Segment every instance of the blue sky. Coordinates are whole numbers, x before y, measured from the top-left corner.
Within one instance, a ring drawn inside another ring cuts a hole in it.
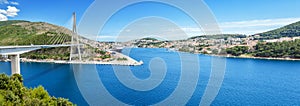
[[[217,17],[218,21],[222,22],[235,21],[255,20],[268,19],[289,18],[296,17],[300,17],[298,10],[300,10],[300,1],[298,0],[205,0],[205,1]]]
[[[224,33],[231,33],[254,34],[283,26],[300,20],[300,0],[204,0],[213,13],[221,28]],[[68,26],[73,11],[76,11],[78,20],[80,20],[85,11],[95,0],[22,0],[0,0],[0,20],[5,20],[6,17],[9,20],[18,20],[41,21],[59,25],[62,26]],[[201,35],[201,30],[194,28],[193,21],[185,14],[171,7],[157,4],[146,3],[139,5],[135,5],[124,9],[117,13],[112,18],[104,28],[103,31],[97,35],[103,35],[103,40],[109,40],[113,38],[108,36],[114,36],[119,33],[119,30],[127,24],[133,21],[134,18],[151,15],[156,16],[156,15],[166,17],[164,18],[169,18],[177,23],[184,30],[192,36]]]
[[[16,17],[9,17],[10,20],[23,20],[36,21],[40,21],[47,22],[59,25],[63,25],[69,20],[71,16],[73,11],[76,11],[79,16],[81,16],[84,12],[87,7],[94,1],[92,0],[29,0],[31,1],[25,0],[8,0],[7,1],[12,2],[16,2],[20,5],[15,5],[3,3],[1,4],[0,9],[4,9],[5,10],[7,6],[13,6],[17,7],[20,11]],[[7,0],[1,0],[0,1],[5,1]]]

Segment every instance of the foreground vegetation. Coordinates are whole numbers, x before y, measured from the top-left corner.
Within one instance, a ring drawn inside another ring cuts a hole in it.
[[[42,86],[37,86],[39,87],[32,89],[31,87],[30,89],[26,88],[23,84],[23,79],[21,75],[17,74],[15,74],[10,77],[4,74],[0,74],[0,105],[3,106],[70,106],[75,105],[66,99],[62,98],[51,97],[48,93]]]
[[[250,56],[259,57],[264,57],[283,58],[300,58],[300,40],[296,40],[292,41],[274,42],[271,43],[261,42],[256,45],[251,49],[249,47],[245,46],[236,46],[231,48],[227,48],[226,50],[227,54],[230,54],[234,56],[239,56],[243,54],[252,55]]]

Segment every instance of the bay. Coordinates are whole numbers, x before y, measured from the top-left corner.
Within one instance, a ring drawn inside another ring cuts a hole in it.
[[[294,61],[263,60],[259,59],[242,59],[226,58],[226,68],[223,82],[218,94],[212,103],[212,105],[300,105],[299,97],[300,99],[300,61]],[[182,60],[181,55],[189,55],[198,57],[199,63],[199,78],[196,83],[197,84],[194,92],[187,102],[187,105],[199,105],[208,83],[210,77],[213,57],[205,55],[199,55],[184,53],[174,52],[164,49],[132,48],[134,49],[126,49],[122,52],[130,52],[131,57],[137,60],[141,60],[145,63],[140,66],[131,66],[129,67],[136,78],[144,80],[151,76],[151,68],[160,70],[162,67],[166,67],[166,73],[160,84],[153,89],[146,91],[139,91],[128,87],[121,82],[116,75],[113,67],[109,65],[84,65],[84,67],[95,67],[102,84],[113,98],[121,102],[131,105],[150,105],[159,103],[167,98],[176,90],[182,74],[181,70],[183,62],[190,62]],[[68,98],[72,101],[80,106],[88,105],[88,102],[82,94],[76,82],[73,66],[69,64],[34,63],[21,63],[21,73],[24,78],[24,84],[28,87],[36,87],[41,84],[52,96]],[[0,73],[10,74],[10,62],[0,62]],[[96,80],[89,80],[89,87],[91,88],[95,87],[99,82]],[[183,71],[192,76],[195,73],[190,73],[189,71]],[[185,84],[192,84],[192,82],[186,81]],[[82,72],[88,72],[91,70],[87,69]],[[189,67],[185,70],[193,69],[193,67]],[[183,89],[187,91],[193,89]],[[107,91],[98,91],[101,93]],[[126,80],[134,80],[129,78]],[[146,82],[144,86],[148,86]],[[155,59],[160,61],[153,61]],[[96,91],[89,91],[92,93]],[[83,77],[87,79],[89,77]],[[99,99],[105,99],[105,97]]]

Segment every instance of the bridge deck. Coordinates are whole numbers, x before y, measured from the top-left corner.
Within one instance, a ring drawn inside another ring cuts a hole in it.
[[[45,48],[62,47],[75,46],[79,46],[77,45],[26,45],[22,46],[0,46],[0,55],[11,55],[11,64],[12,74],[20,74],[20,56],[18,55],[25,53],[36,50]]]
[[[25,45],[23,46],[0,46],[0,55],[12,55],[21,54],[36,50],[44,48],[62,47],[74,46],[78,46],[76,45]]]

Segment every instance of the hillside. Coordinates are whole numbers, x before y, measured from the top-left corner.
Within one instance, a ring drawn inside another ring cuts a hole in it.
[[[70,43],[71,39],[71,31],[63,27],[58,26],[47,23],[41,22],[18,21],[3,21],[1,22],[0,23],[0,45],[2,46],[15,45],[32,45],[30,44],[39,45],[43,45],[62,44],[66,44]],[[69,55],[69,47],[64,47],[62,48],[54,48],[39,50],[24,54],[21,55],[21,57],[31,58],[36,59],[49,59],[64,60],[68,59]]]
[[[201,38],[214,39],[221,39],[236,38],[245,38],[248,36],[241,34],[220,34],[216,35],[204,35],[187,38],[190,39],[197,39]]]
[[[283,27],[273,30],[262,33],[255,35],[261,35],[259,36],[253,36],[255,41],[256,40],[260,40],[263,42],[258,42],[255,46],[248,48],[249,47],[240,46],[236,46],[231,48],[227,48],[227,53],[236,56],[244,55],[256,57],[265,57],[270,58],[268,57],[275,58],[286,58],[299,59],[300,57],[300,39],[296,38],[290,38],[282,41],[280,40],[273,42],[265,42],[261,40],[274,39],[278,39],[284,37],[299,37],[300,35],[300,20],[299,22],[293,23]]]
[[[12,20],[10,21],[2,21],[0,22],[0,26],[4,26],[9,25],[16,23],[24,22],[28,22],[29,21],[17,20]]]
[[[259,38],[255,38],[260,40],[271,39],[276,39],[282,37],[291,37],[300,36],[300,20],[299,22],[293,23],[289,25],[273,30],[267,32],[256,34],[261,36]]]
[[[57,44],[66,43],[71,41],[71,31],[65,28],[46,23],[40,22],[17,21],[2,21],[4,22],[0,22],[0,45],[4,46],[5,45],[28,45],[32,44],[36,45],[45,44]]]

